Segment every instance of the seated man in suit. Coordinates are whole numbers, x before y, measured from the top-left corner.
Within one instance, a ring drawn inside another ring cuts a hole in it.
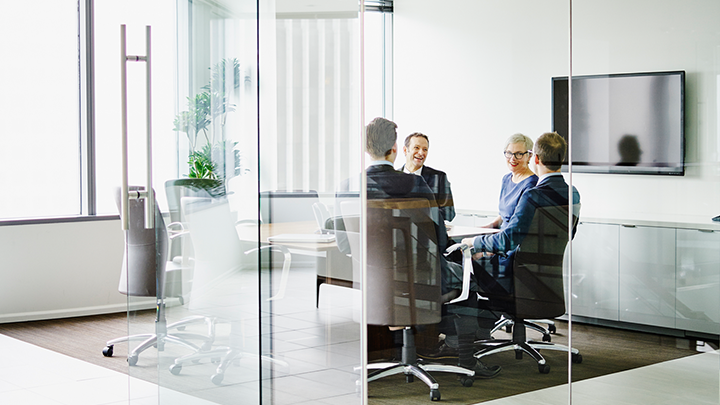
[[[406,137],[404,144],[403,151],[405,155],[406,161],[401,170],[407,173],[419,175],[424,179],[432,191],[444,221],[453,221],[455,214],[452,192],[450,183],[445,172],[434,169],[424,164],[427,158],[429,147],[429,139],[427,135],[417,132]]]
[[[567,150],[567,143],[558,133],[545,133],[539,137],[535,143],[533,160],[536,174],[540,177],[536,186],[524,192],[520,199],[513,215],[505,228],[496,234],[483,235],[463,239],[462,243],[472,247],[475,253],[474,258],[478,259],[483,256],[487,256],[486,252],[507,255],[509,259],[506,266],[488,265],[483,265],[474,260],[474,272],[481,290],[488,293],[501,295],[513,293],[512,279],[513,253],[528,232],[534,216],[536,208],[550,206],[561,206],[572,205],[575,216],[579,215],[580,199],[578,191],[572,186],[572,203],[568,200],[569,188],[560,172]],[[490,258],[491,264],[496,256]],[[573,228],[573,236],[577,229]]]
[[[430,208],[428,213],[435,225],[437,236],[438,246],[445,247],[448,239],[447,231],[436,203],[433,192],[422,177],[401,172],[394,169],[393,164],[398,154],[396,123],[383,118],[375,118],[366,128],[367,143],[366,150],[372,160],[367,170],[367,200],[398,198],[426,198],[430,203]],[[462,267],[456,263],[448,262],[441,254],[440,261],[442,280],[442,292],[449,302],[454,293],[462,287]],[[500,366],[488,367],[473,357],[472,337],[466,346],[460,348],[459,365],[463,367],[473,369],[476,377],[485,378],[495,377],[500,371]],[[478,324],[474,317],[456,317],[451,323],[459,334],[474,337]],[[342,196],[344,192],[353,192],[350,181],[345,181],[342,186],[338,196]]]

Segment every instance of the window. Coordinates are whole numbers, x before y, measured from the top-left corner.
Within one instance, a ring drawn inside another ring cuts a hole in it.
[[[80,215],[81,182],[79,82],[78,0],[41,0],[35,2],[30,12],[25,2],[3,2],[0,13],[0,54],[5,55],[0,66],[0,88],[4,89],[0,101],[0,117],[4,123],[2,142],[4,168],[0,173],[0,182],[3,186],[3,197],[0,203],[0,218],[19,218]]]

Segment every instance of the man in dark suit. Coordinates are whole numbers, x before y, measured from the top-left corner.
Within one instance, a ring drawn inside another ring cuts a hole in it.
[[[423,177],[405,173],[395,170],[393,164],[398,154],[396,123],[383,118],[374,118],[366,128],[366,150],[372,160],[367,170],[367,200],[395,198],[425,198],[431,203],[428,212],[435,226],[438,246],[442,249],[447,245],[448,238],[442,215],[435,200],[435,194]],[[471,336],[471,340],[464,342],[464,347],[459,347],[458,364],[463,367],[473,369],[477,378],[491,378],[497,376],[501,370],[500,366],[487,366],[472,356],[473,351],[472,340],[478,327],[478,323],[474,316],[464,316],[454,315],[448,322],[458,335]],[[458,263],[449,262],[440,254],[440,265],[442,277],[442,294],[449,300],[454,292],[462,287],[462,268]],[[341,187],[339,197],[358,188],[350,185],[350,181],[345,181]]]
[[[489,254],[504,254],[510,258],[506,267],[490,270],[489,266],[474,262],[476,277],[481,288],[488,293],[503,294],[512,292],[512,257],[516,248],[520,245],[523,239],[528,232],[537,208],[549,206],[565,206],[572,205],[574,215],[578,217],[580,206],[580,195],[573,185],[572,190],[572,201],[569,205],[569,187],[560,172],[567,150],[567,143],[558,133],[545,133],[538,138],[535,144],[533,160],[536,174],[540,177],[536,186],[528,190],[521,196],[516,209],[507,226],[498,233],[462,239],[462,243],[473,247],[476,259]],[[573,237],[577,229],[573,228]]]
[[[424,134],[417,132],[409,135],[405,140],[403,150],[406,160],[402,168],[405,173],[415,174],[422,177],[433,192],[443,220],[447,221],[451,221],[455,218],[455,213],[452,193],[450,183],[445,172],[434,169],[424,164],[427,158],[429,147],[429,138]]]

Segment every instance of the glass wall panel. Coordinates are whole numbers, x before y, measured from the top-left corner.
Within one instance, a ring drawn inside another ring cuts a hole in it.
[[[460,242],[493,228],[521,229],[522,241],[508,234],[509,246],[492,248],[493,236],[481,236],[472,240],[477,252],[483,250],[495,252],[495,258],[476,259],[472,268],[477,279],[470,286],[490,300],[466,300],[451,306],[444,303],[440,322],[414,327],[418,355],[427,363],[461,364],[477,372],[471,387],[467,378],[458,378],[459,370],[429,372],[438,381],[442,399],[467,404],[484,402],[505,403],[513,395],[519,403],[565,403],[568,398],[569,353],[548,346],[539,348],[544,359],[535,359],[526,352],[516,356],[519,346],[507,345],[504,351],[494,351],[503,339],[537,341],[531,346],[541,346],[547,342],[567,345],[570,333],[567,321],[560,318],[564,312],[562,258],[568,232],[569,210],[555,212],[519,206],[524,185],[509,178],[534,182],[526,168],[539,172],[522,138],[508,139],[514,134],[524,134],[534,142],[541,134],[552,131],[552,77],[569,75],[569,1],[458,1],[450,6],[431,1],[394,1],[394,120],[398,126],[399,155],[394,167],[423,165],[422,178],[434,169],[444,172],[451,186],[455,216],[445,211],[451,241]],[[402,376],[369,382],[370,403],[402,403],[409,397],[426,402],[429,390],[423,383],[406,384]],[[428,136],[428,151],[403,150],[403,140],[416,131]],[[519,245],[512,278],[498,255]],[[449,270],[461,271],[462,257],[457,253],[441,263],[442,274],[449,275]],[[556,331],[545,335],[521,325],[519,319],[547,319],[537,325]],[[427,176],[436,201],[446,201],[437,180]],[[458,280],[448,279],[442,291],[458,289]],[[518,223],[511,221],[516,208],[525,215]],[[514,324],[501,323],[501,317],[514,317]],[[548,388],[554,391],[546,398],[539,390]],[[542,226],[532,222],[541,219],[547,223]],[[475,363],[476,356],[487,368]],[[567,188],[563,205],[567,204]]]
[[[8,170],[3,171],[0,180],[5,188],[17,194],[19,198],[4,198],[0,205],[0,218],[19,218],[79,215],[81,211],[80,132],[79,120],[80,110],[79,95],[78,2],[74,0],[37,2],[37,8],[30,13],[22,2],[3,2],[0,20],[0,33],[4,39],[0,45],[0,52],[8,56],[0,69],[0,83],[4,96],[0,102],[0,117],[9,124],[1,139]]]
[[[718,5],[711,1],[598,1],[578,0],[572,1],[572,86],[571,140],[574,165],[572,181],[582,196],[581,223],[572,246],[572,304],[574,344],[583,351],[585,361],[572,367],[573,404],[625,401],[630,403],[687,402],[718,403],[718,362],[717,358],[720,306],[716,298],[720,292],[718,224],[710,219],[718,214],[720,179],[718,175],[718,33],[715,22],[720,12]],[[667,174],[673,166],[680,169],[676,176]]]
[[[274,356],[282,362],[274,365],[264,362],[261,372],[263,402],[283,404],[316,403],[360,403],[363,397],[357,392],[359,375],[354,368],[362,366],[359,274],[358,193],[336,198],[340,185],[358,177],[362,170],[359,142],[361,127],[361,21],[357,1],[305,2],[260,2],[260,89],[259,172],[260,244],[265,247],[270,240],[272,256],[260,258],[261,354]],[[349,236],[342,218],[348,214],[354,221],[354,236]]]

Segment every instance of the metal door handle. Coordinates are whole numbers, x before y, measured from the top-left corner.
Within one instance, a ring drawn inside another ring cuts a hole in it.
[[[154,225],[155,199],[152,189],[152,131],[151,96],[151,26],[146,26],[146,56],[132,55],[127,55],[126,48],[126,25],[120,25],[121,33],[121,105],[122,123],[121,127],[122,135],[121,147],[122,157],[121,212],[121,222],[123,230],[129,230],[128,207],[130,198],[138,199],[143,197],[145,205],[145,214],[144,223],[146,229],[152,229]],[[146,68],[146,160],[147,164],[145,190],[131,196],[129,192],[128,175],[128,147],[127,124],[127,61],[136,62],[146,62]]]

